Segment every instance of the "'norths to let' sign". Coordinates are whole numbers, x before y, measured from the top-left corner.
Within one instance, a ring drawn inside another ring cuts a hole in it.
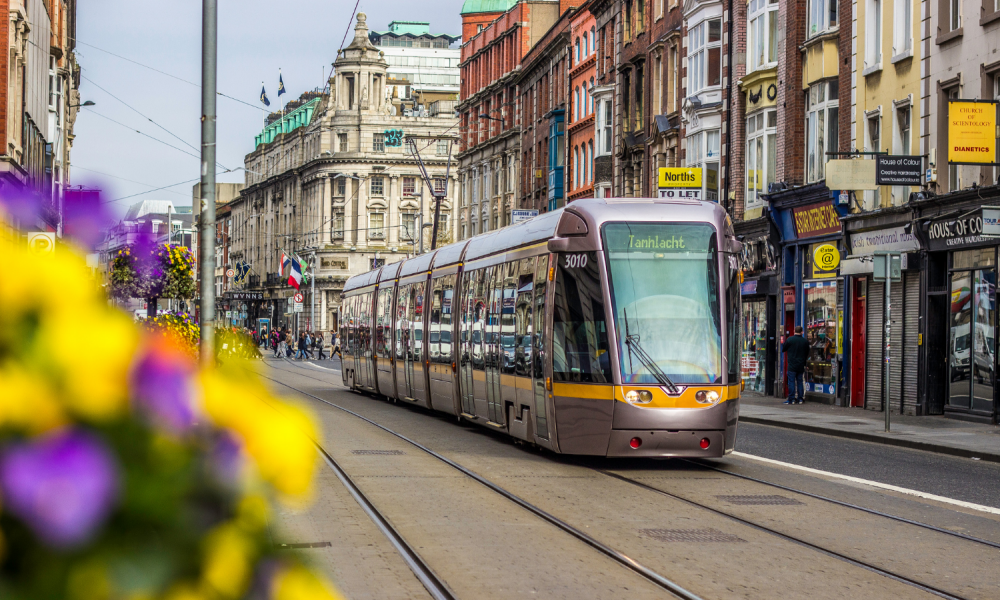
[[[702,188],[702,168],[673,168],[665,167],[659,169],[659,188]]]

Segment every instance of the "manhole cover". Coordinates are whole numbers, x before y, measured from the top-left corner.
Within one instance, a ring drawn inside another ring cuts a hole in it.
[[[778,495],[717,495],[716,498],[728,503],[738,505],[804,505],[800,501]]]
[[[746,541],[734,535],[725,533],[712,528],[705,528],[703,529],[643,529],[639,530],[640,534],[647,536],[658,541],[667,542],[685,542],[692,543],[715,542],[744,542]]]
[[[402,455],[405,453],[400,450],[351,450],[352,454],[359,455]]]

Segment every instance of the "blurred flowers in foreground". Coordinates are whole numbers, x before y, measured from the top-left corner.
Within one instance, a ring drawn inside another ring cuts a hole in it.
[[[42,600],[53,598],[203,600],[247,598],[285,600],[337,598],[337,593],[296,554],[275,549],[266,530],[271,501],[302,502],[309,498],[317,454],[311,440],[318,439],[318,431],[307,411],[274,397],[252,372],[231,360],[217,368],[199,369],[182,334],[161,327],[151,332],[111,306],[95,286],[81,258],[63,250],[43,257],[14,249],[10,262],[19,268],[0,271],[0,477],[0,598]]]

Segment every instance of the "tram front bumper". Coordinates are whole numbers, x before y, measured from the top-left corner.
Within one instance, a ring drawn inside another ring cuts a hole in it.
[[[723,456],[725,452],[725,430],[625,430],[613,429],[611,433],[606,457],[695,457],[710,458]]]

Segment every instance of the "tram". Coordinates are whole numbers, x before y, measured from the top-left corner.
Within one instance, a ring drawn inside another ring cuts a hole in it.
[[[616,457],[718,457],[734,450],[740,397],[740,276],[737,258],[742,247],[725,212],[718,204],[677,199],[579,199],[567,207],[350,278],[345,285],[341,310],[342,373],[346,387],[450,414],[559,453]]]

